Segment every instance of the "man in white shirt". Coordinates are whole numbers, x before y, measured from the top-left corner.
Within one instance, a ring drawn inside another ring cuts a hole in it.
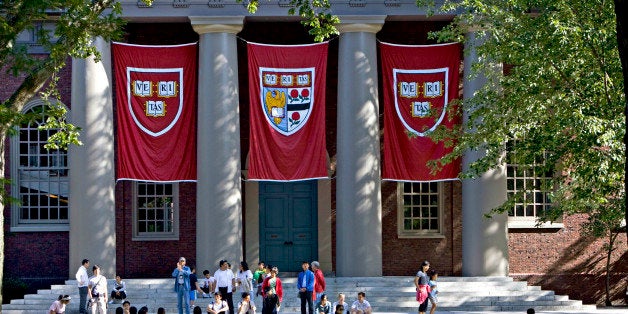
[[[219,292],[221,295],[223,300],[226,300],[229,307],[230,314],[234,314],[233,299],[233,290],[235,290],[235,277],[233,273],[229,268],[229,263],[225,260],[221,260],[219,264],[220,268],[216,271],[214,275],[215,283],[215,292]]]
[[[352,304],[351,309],[351,314],[370,314],[372,313],[372,309],[369,302],[365,299],[365,293],[363,292],[358,292],[358,300],[357,300]]]
[[[107,280],[104,276],[100,274],[100,267],[97,265],[93,265],[93,276],[89,280],[88,290],[89,296],[92,302],[92,306],[91,310],[92,314],[97,314],[95,313],[103,314],[107,314],[107,301],[108,297]]]
[[[87,273],[87,269],[90,261],[87,259],[83,259],[82,264],[77,271],[75,276],[76,278],[79,291],[79,314],[87,314],[87,301],[88,291],[89,277]]]

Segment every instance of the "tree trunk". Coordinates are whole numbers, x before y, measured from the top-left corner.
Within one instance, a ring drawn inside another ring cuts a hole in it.
[[[2,199],[0,202],[0,222],[2,222],[2,232],[0,232],[0,292],[2,291],[3,274],[4,262],[4,237],[5,233],[4,218],[4,204],[6,200]],[[4,174],[5,164],[5,149],[6,131],[4,128],[0,128],[0,178],[5,178],[5,172]],[[3,302],[2,293],[0,293],[0,313],[2,312],[2,304]],[[3,185],[1,188],[5,188]]]
[[[625,156],[628,157],[628,7],[626,4],[627,0],[614,0],[615,6],[618,49],[623,71],[624,85],[624,93],[626,102],[625,109],[625,125],[626,131],[624,137],[625,150],[626,150]],[[625,192],[624,197],[628,197],[628,163],[625,162],[625,182],[624,180],[625,188]],[[625,210],[625,219],[628,224],[628,210]],[[626,226],[625,231],[628,238],[628,226]]]
[[[605,290],[605,306],[613,306],[610,298],[610,268],[612,253],[614,250],[614,244],[618,234],[612,230],[609,231],[609,242],[607,245],[606,274]]]

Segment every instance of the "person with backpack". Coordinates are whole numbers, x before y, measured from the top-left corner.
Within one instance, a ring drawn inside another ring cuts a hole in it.
[[[107,301],[108,297],[107,280],[101,273],[101,269],[99,265],[94,265],[92,269],[93,271],[93,276],[89,279],[88,290],[89,298],[91,302],[91,310],[92,314],[97,314],[95,313],[103,314],[107,314]]]

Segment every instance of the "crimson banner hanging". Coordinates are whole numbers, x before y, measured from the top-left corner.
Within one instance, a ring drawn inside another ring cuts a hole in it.
[[[328,47],[327,43],[292,46],[279,46],[248,43],[250,115],[250,143],[248,176],[250,180],[289,181],[322,178],[327,178],[325,130],[325,98],[326,64]]]
[[[197,43],[172,46],[145,46],[117,43],[112,44],[116,84],[117,135],[117,179],[171,182],[176,181],[196,181],[196,93]]]
[[[460,123],[459,118],[448,114],[450,102],[458,97],[460,53],[460,45],[456,43],[426,46],[411,46],[380,43],[383,82],[384,104],[384,134],[383,179],[403,181],[437,181],[455,179],[460,171],[460,161],[457,160],[447,165],[441,170],[433,174],[427,165],[427,161],[439,159],[453,149],[446,148],[443,142],[435,143],[427,135],[439,126],[450,128]]]

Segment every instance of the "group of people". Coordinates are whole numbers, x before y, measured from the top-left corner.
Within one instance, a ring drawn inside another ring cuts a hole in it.
[[[277,314],[281,307],[284,292],[281,280],[278,276],[279,269],[263,262],[258,262],[258,267],[253,273],[249,268],[247,262],[241,261],[236,275],[231,270],[231,265],[225,260],[219,261],[219,268],[212,276],[208,270],[203,271],[203,278],[198,279],[195,274],[195,268],[187,266],[185,257],[181,257],[172,273],[174,280],[174,290],[177,294],[177,306],[179,314],[201,311],[199,306],[194,306],[194,301],[198,295],[215,298],[206,306],[206,313],[211,314],[254,314],[257,310],[253,298],[261,296],[262,314]],[[298,294],[301,301],[301,314],[370,314],[372,310],[364,292],[358,293],[358,299],[349,307],[345,301],[345,295],[340,293],[336,302],[332,304],[324,293],[326,288],[325,279],[319,263],[315,261],[310,263],[304,261],[297,279]],[[234,291],[240,291],[241,300],[235,307],[233,300]]]
[[[230,263],[224,259],[219,262],[219,268],[212,276],[208,270],[203,271],[204,278],[198,279],[195,273],[195,267],[186,266],[186,261],[185,257],[180,257],[176,267],[173,271],[172,275],[175,279],[174,286],[174,290],[177,294],[177,306],[179,314],[185,313],[190,314],[190,310],[197,310],[194,304],[198,294],[205,298],[212,297],[215,299],[207,305],[206,312],[210,314],[227,313],[234,314],[233,293],[238,290],[241,292],[241,300],[238,304],[238,313],[246,314],[255,311],[255,305],[251,298],[253,294],[254,287],[253,282],[254,275],[250,270],[247,263],[242,261],[239,266],[239,270],[236,275],[232,272]],[[270,275],[271,278],[276,278],[277,269],[275,269],[274,277]],[[281,286],[279,281],[277,289],[281,291]],[[275,288],[277,285],[276,280],[274,282]]]
[[[345,301],[345,293],[339,293],[337,301],[332,304],[328,299],[325,293],[326,286],[324,276],[319,264],[316,260],[310,264],[306,260],[302,264],[302,271],[298,274],[297,283],[298,295],[301,301],[301,314],[372,314],[372,308],[370,304],[366,299],[366,294],[358,291],[357,300],[352,303],[350,308]],[[316,301],[316,305],[314,307],[314,301]]]
[[[75,275],[77,281],[79,292],[79,314],[86,314],[90,307],[92,314],[105,314],[107,311],[107,302],[112,303],[117,300],[121,302],[126,299],[126,285],[119,275],[116,276],[114,286],[110,294],[110,298],[108,297],[107,280],[101,273],[101,269],[99,265],[95,265],[91,268],[92,272],[92,276],[87,275],[90,264],[90,259],[83,259],[80,266]],[[69,303],[71,298],[67,295],[60,295],[58,300],[53,303],[48,311],[51,314],[65,313],[65,306]]]
[[[92,314],[106,314],[108,296],[107,285],[107,280],[101,273],[100,265],[94,265],[92,268],[92,277],[88,276],[88,269],[90,265],[90,261],[87,259],[83,259],[82,264],[79,268],[76,274],[76,278],[79,290],[79,314],[87,313],[88,303],[91,304],[91,310]]]
[[[417,273],[414,282],[417,292],[416,299],[419,303],[419,314],[425,314],[428,306],[428,300],[432,305],[430,310],[430,314],[434,314],[437,306],[438,300],[437,296],[438,294],[437,282],[438,274],[435,270],[430,270],[430,264],[428,260],[421,263],[421,269]]]
[[[255,314],[256,308],[253,297],[262,296],[262,314],[278,314],[283,297],[283,287],[276,268],[261,261],[253,274],[245,261],[240,262],[239,270],[235,275],[231,269],[231,265],[225,260],[219,261],[219,268],[212,276],[208,270],[203,270],[203,278],[199,279],[194,266],[187,266],[185,257],[181,257],[172,273],[174,280],[174,290],[177,294],[177,306],[179,314],[201,311],[200,307],[193,305],[198,295],[207,298],[215,298],[207,305],[206,312],[210,314],[236,314]],[[371,314],[372,310],[364,292],[359,292],[356,300],[349,308],[343,293],[339,293],[337,301],[332,304],[324,293],[326,288],[325,279],[319,263],[315,261],[310,263],[304,261],[297,279],[298,296],[301,301],[301,314]],[[79,314],[86,314],[91,306],[91,314],[106,314],[107,304],[118,300],[122,302],[122,306],[116,310],[122,314],[142,314],[143,308],[138,311],[126,299],[126,284],[118,275],[108,298],[107,279],[101,274],[99,265],[92,266],[92,277],[88,276],[89,260],[84,259],[76,274],[79,291]],[[419,314],[425,314],[429,301],[432,305],[430,314],[434,314],[438,301],[437,296],[438,292],[437,283],[438,273],[430,268],[430,262],[424,261],[414,280],[417,293],[416,299],[420,303]],[[62,295],[50,306],[49,314],[64,313],[66,306],[72,298],[67,295]],[[239,289],[242,300],[234,307],[233,292]],[[166,312],[161,307],[160,312]]]

